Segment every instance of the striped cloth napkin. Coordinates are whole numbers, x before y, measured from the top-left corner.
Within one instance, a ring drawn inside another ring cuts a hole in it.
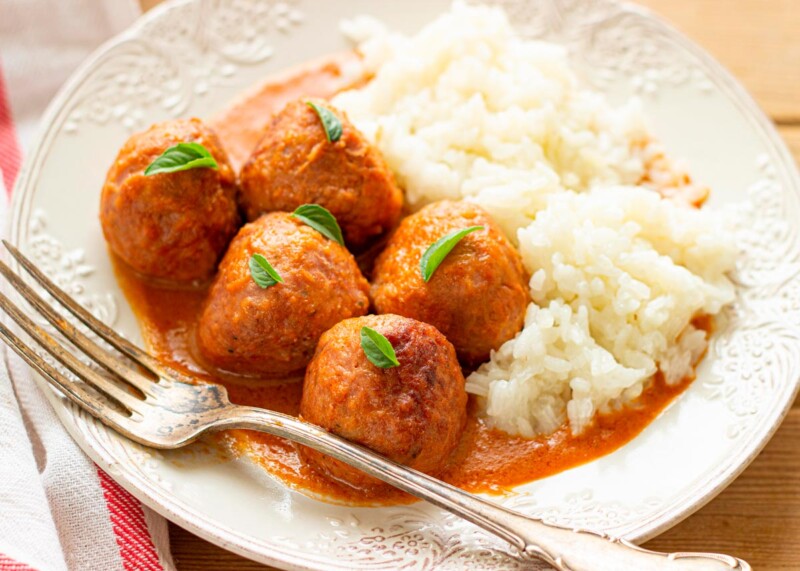
[[[41,392],[37,389],[27,366],[4,346],[0,348],[0,528],[0,571],[86,571],[170,571],[174,568],[170,555],[166,521],[136,500],[87,458],[66,433]],[[137,0],[0,0],[0,217],[0,221],[7,222],[8,200],[23,156],[34,135],[44,108],[70,73],[99,44],[128,26],[141,12]]]

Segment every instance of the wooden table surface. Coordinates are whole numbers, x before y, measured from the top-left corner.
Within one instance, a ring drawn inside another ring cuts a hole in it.
[[[797,402],[771,442],[749,468],[728,488],[702,509],[674,528],[646,544],[650,548],[667,551],[695,550],[727,552],[747,559],[757,571],[800,570],[800,405]],[[800,0],[638,0],[659,13],[708,50],[744,84],[774,121],[796,158],[800,163]],[[196,537],[175,525],[169,524],[173,554],[179,571],[238,571],[271,569],[227,552]],[[141,0],[146,10],[160,0]]]

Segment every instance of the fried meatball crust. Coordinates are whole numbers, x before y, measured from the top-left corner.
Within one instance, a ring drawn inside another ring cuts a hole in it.
[[[108,172],[101,196],[100,220],[105,238],[111,250],[134,270],[147,277],[174,282],[203,281],[211,278],[221,257],[240,225],[236,196],[235,174],[216,135],[197,118],[184,120],[173,120],[155,124],[146,131],[134,135],[125,143]],[[171,173],[163,173],[145,176],[143,171],[168,148],[180,142],[196,142],[202,144],[216,160],[219,168],[199,168]]]
[[[337,218],[348,246],[360,251],[374,238],[393,228],[399,219],[403,201],[402,193],[380,154],[350,122],[344,113],[323,101],[315,102],[331,110],[340,120],[343,131],[339,141],[329,143],[319,117],[303,99],[289,104],[273,117],[262,139],[240,173],[241,189],[240,202],[248,219],[252,220],[265,211],[292,211],[305,203],[316,203],[326,208]]]
[[[453,344],[460,359],[467,365],[474,366],[488,359],[491,351],[516,335],[522,329],[526,309],[529,302],[528,278],[518,252],[483,209],[472,203],[443,201],[431,204],[403,220],[375,264],[371,294],[377,312],[399,314],[432,324]],[[485,227],[464,237],[441,263],[426,284],[420,273],[420,259],[429,246],[449,232],[477,225]]]
[[[409,467],[431,474],[440,473],[457,446],[466,421],[467,397],[464,378],[453,347],[442,334],[431,325],[396,315],[370,315],[341,321],[322,336],[314,356],[306,371],[300,410],[301,417],[349,440],[365,446]],[[356,487],[371,488],[384,485],[377,480],[341,462],[301,446],[301,456],[314,467],[333,478]],[[382,369],[369,362],[361,346],[360,329],[364,326],[373,328],[387,338],[394,348],[400,366]]]
[[[276,212],[265,215],[243,227],[232,242],[220,265],[199,318],[196,337],[201,359],[216,369],[241,375],[265,377],[284,377],[301,372],[311,359],[320,336],[328,329],[343,319],[366,314],[368,307],[368,284],[360,272],[352,255],[341,245],[285,213]],[[249,262],[253,254],[262,254],[285,281],[264,289],[256,284],[250,272]]]

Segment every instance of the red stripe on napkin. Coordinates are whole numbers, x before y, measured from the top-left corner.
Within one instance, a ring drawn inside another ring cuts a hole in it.
[[[9,196],[18,172],[21,161],[21,156],[20,147],[17,139],[16,132],[12,118],[10,106],[8,102],[7,91],[2,71],[0,68],[0,170],[2,170],[4,184]]]
[[[25,564],[20,563],[1,553],[0,554],[0,571],[37,571],[36,569]]]
[[[141,505],[136,499],[98,468],[99,480],[108,509],[113,530],[125,571],[164,571],[149,532]],[[4,182],[10,196],[21,162],[21,153],[11,112],[4,77],[0,67],[0,168],[3,172]],[[37,571],[30,567],[17,562],[0,553],[0,571]]]
[[[123,562],[126,571],[164,571],[148,531],[141,505],[135,498],[122,488],[102,470],[98,468],[98,475],[109,510],[112,525]]]
[[[21,156],[14,126],[11,116],[2,69],[0,69],[0,166],[3,176],[3,182],[9,195],[18,172]],[[34,568],[19,562],[0,552],[0,571],[36,571]]]

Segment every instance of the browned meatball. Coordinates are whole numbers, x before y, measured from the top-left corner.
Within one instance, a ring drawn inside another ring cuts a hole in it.
[[[329,143],[319,117],[302,99],[289,104],[271,120],[262,139],[241,172],[241,203],[248,219],[252,220],[262,213],[275,210],[292,211],[305,203],[315,203],[324,206],[337,218],[349,247],[359,250],[373,238],[394,227],[399,218],[402,206],[402,194],[380,154],[370,146],[364,137],[347,119],[344,113],[333,108],[326,102],[317,102],[328,108],[340,119],[343,130],[340,140]]]
[[[377,260],[373,274],[372,297],[378,313],[395,313],[430,323],[439,329],[455,347],[458,355],[466,364],[475,365],[488,359],[490,352],[515,335],[522,327],[529,298],[526,275],[519,254],[483,209],[471,203],[442,201],[428,206],[404,219]],[[427,283],[420,276],[420,259],[428,247],[449,232],[478,225],[485,227],[464,237],[443,261]]]
[[[442,470],[456,447],[465,424],[467,398],[464,379],[452,345],[431,325],[396,315],[371,315],[342,321],[322,336],[313,359],[306,372],[301,403],[301,417],[347,439],[370,448],[398,462],[427,473],[436,474]],[[336,479],[358,487],[379,486],[378,481],[345,464],[306,448],[301,448],[303,457],[314,466]],[[363,353],[360,333],[363,325],[374,329],[386,337],[395,350],[399,366],[383,369],[372,364]]]
[[[309,363],[321,334],[343,319],[364,314],[368,311],[368,284],[360,272],[352,255],[342,246],[285,213],[270,213],[243,227],[232,242],[219,267],[219,272],[212,285],[198,323],[197,340],[202,357],[208,364],[225,371],[252,376],[283,377],[299,372]],[[253,279],[248,265],[253,254],[262,254],[284,281],[263,289]]]
[[[198,119],[168,121],[154,125],[146,131],[131,136],[120,151],[109,171],[102,191],[100,219],[105,237],[112,251],[136,271],[148,277],[177,282],[208,279],[213,275],[218,261],[240,225],[236,201],[235,175],[216,135]],[[196,142],[202,144],[216,160],[219,168],[198,168],[177,172],[144,176],[144,170],[168,148],[180,142]]]

